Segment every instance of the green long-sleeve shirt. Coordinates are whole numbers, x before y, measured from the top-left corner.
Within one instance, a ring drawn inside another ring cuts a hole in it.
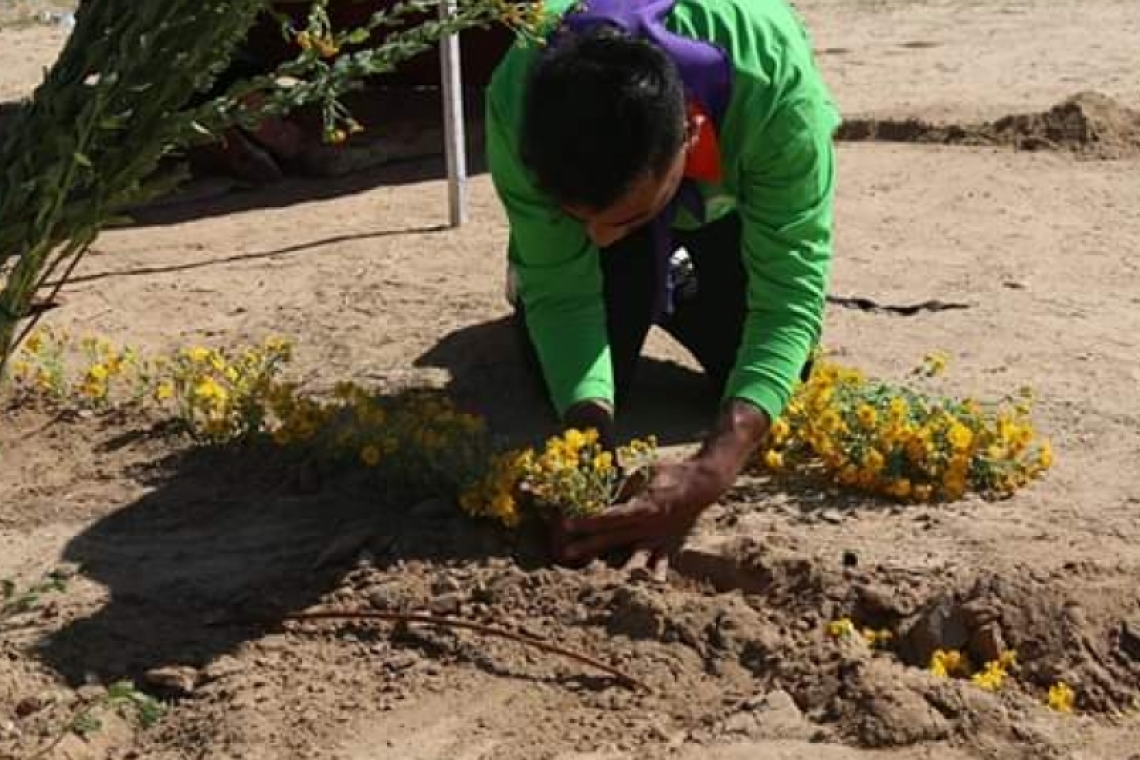
[[[665,24],[671,32],[719,45],[733,65],[731,100],[718,134],[724,184],[700,186],[707,206],[707,223],[735,208],[742,220],[742,256],[746,272],[748,313],[736,364],[725,389],[726,397],[747,399],[775,418],[782,413],[804,364],[820,335],[831,257],[835,160],[832,136],[840,119],[813,61],[810,42],[796,13],[782,0],[678,0]],[[537,52],[535,47],[515,47],[494,73],[487,99],[487,153],[494,185],[505,207],[510,225],[510,255],[531,334],[554,404],[560,413],[584,399],[614,400],[614,383],[608,344],[598,249],[590,242],[581,224],[540,191],[518,154],[526,74]],[[563,13],[575,0],[547,0],[550,12]],[[692,226],[683,213],[674,226]]]

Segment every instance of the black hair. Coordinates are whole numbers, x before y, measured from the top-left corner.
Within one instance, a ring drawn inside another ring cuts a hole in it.
[[[559,202],[600,210],[614,204],[646,173],[662,174],[682,147],[685,131],[685,92],[677,67],[661,49],[609,25],[601,25],[579,34],[564,32],[546,48],[532,67],[526,88],[520,154],[541,188]]]

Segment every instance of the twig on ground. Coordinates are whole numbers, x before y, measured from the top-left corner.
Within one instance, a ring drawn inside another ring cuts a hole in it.
[[[648,692],[652,691],[646,684],[608,665],[586,655],[551,644],[544,641],[495,627],[469,621],[426,614],[373,611],[314,611],[288,614],[276,619],[226,619],[211,623],[211,625],[266,624],[289,621],[352,620],[378,620],[390,622],[431,625],[444,628],[463,629],[512,641],[592,667],[609,675],[628,688]]]

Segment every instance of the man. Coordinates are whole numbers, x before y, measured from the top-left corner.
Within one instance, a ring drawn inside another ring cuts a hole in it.
[[[626,397],[647,331],[656,323],[687,346],[716,387],[723,402],[711,433],[697,454],[684,462],[662,464],[645,493],[599,517],[565,521],[555,547],[562,561],[582,561],[611,550],[632,549],[631,563],[663,572],[670,552],[681,542],[701,512],[729,489],[781,413],[819,338],[831,259],[834,167],[832,136],[839,117],[812,59],[810,43],[794,11],[782,0],[591,0],[570,10],[571,0],[548,2],[559,23],[546,45],[513,49],[498,67],[488,93],[487,135],[490,170],[510,223],[509,260],[517,318],[541,370],[553,404],[566,427],[597,428],[605,441],[613,442],[615,405]]]

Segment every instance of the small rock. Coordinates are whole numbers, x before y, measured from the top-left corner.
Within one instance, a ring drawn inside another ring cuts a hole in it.
[[[802,714],[794,700],[788,693],[782,690],[775,690],[749,700],[749,708],[757,712],[779,712],[802,717]]]
[[[999,660],[1006,649],[1001,627],[997,622],[989,622],[971,631],[970,644],[970,650],[975,660],[981,663],[985,663]]]
[[[185,696],[193,693],[198,679],[198,671],[188,666],[168,666],[151,669],[144,674],[144,681],[148,684],[175,694]]]
[[[896,589],[872,584],[861,584],[856,590],[859,602],[865,612],[871,615],[894,615],[905,616],[914,612],[910,600],[900,597]]]
[[[398,587],[390,584],[375,587],[368,592],[368,599],[371,606],[379,610],[389,610],[396,609],[402,606],[402,601],[403,595]]]
[[[901,638],[902,652],[905,658],[910,664],[925,667],[936,650],[961,650],[969,644],[970,637],[964,614],[958,604],[950,597],[943,597],[936,600],[926,607],[905,629]]]
[[[843,522],[844,518],[843,513],[836,509],[827,509],[819,514],[821,520],[833,524],[839,524]]]
[[[93,702],[101,699],[106,696],[106,689],[100,684],[92,683],[79,687],[76,691],[77,696],[81,701],[88,702]]]
[[[643,587],[637,586],[627,586],[621,588],[614,594],[608,627],[611,634],[623,634],[633,639],[660,639],[665,631],[666,617],[666,608],[657,595]]]
[[[448,575],[442,575],[433,580],[431,587],[431,591],[433,595],[440,595],[462,591],[462,585],[454,578]]]
[[[455,615],[459,613],[463,602],[463,596],[458,593],[446,593],[433,598],[429,604],[429,609],[432,614],[446,616]]]
[[[857,553],[850,550],[845,550],[842,555],[842,566],[846,568],[853,568],[859,566],[859,558]]]
[[[44,700],[36,696],[30,696],[22,699],[17,703],[14,709],[15,716],[19,719],[25,718],[41,710],[46,704]]]
[[[9,739],[15,739],[19,737],[21,733],[17,725],[11,721],[0,721],[0,738]]]
[[[754,714],[746,712],[740,712],[733,715],[724,722],[721,727],[723,732],[728,733],[748,736],[753,734],[758,729],[759,725],[757,718]]]
[[[409,669],[415,666],[420,661],[420,657],[414,652],[406,650],[394,652],[390,654],[384,663],[388,670],[395,672],[401,672]]]
[[[1000,621],[1001,616],[1000,607],[989,599],[980,598],[971,600],[962,605],[961,609],[968,627],[974,628]]]

